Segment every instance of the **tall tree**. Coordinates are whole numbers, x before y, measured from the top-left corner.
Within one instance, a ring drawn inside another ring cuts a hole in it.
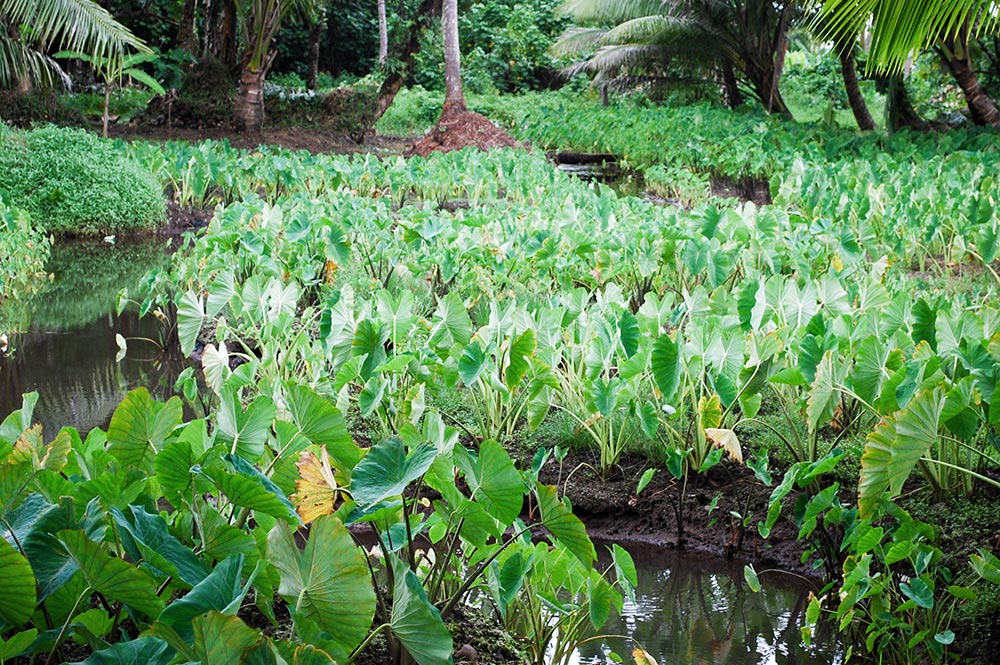
[[[442,23],[444,54],[444,69],[445,89],[444,114],[455,111],[466,111],[466,106],[463,92],[460,62],[461,58],[458,25],[458,0],[443,0],[442,15]]]
[[[737,74],[746,83],[768,112],[790,115],[779,89],[787,43],[788,30],[795,13],[795,1],[748,0],[567,0],[562,10],[572,15],[579,24],[595,26],[568,30],[554,47],[557,53],[567,54],[587,52],[597,48],[592,57],[576,67],[596,73],[599,78],[615,77],[621,71],[630,72],[671,65],[697,70],[719,70],[726,87],[726,96],[736,102],[740,97],[734,84]]]
[[[53,59],[47,55],[47,49],[79,51],[104,62],[121,62],[130,51],[149,52],[148,48],[126,28],[120,24],[104,9],[93,0],[0,0],[0,88],[7,88],[26,81],[33,81],[46,86],[64,75]],[[22,31],[22,26],[30,28]]]
[[[972,63],[969,45],[969,30],[967,25],[954,34],[948,35],[938,43],[937,49],[946,67],[953,76],[964,94],[973,122],[978,125],[1000,126],[1000,114],[994,102],[981,85]]]
[[[284,17],[293,9],[300,9],[306,6],[308,0],[238,0],[237,6],[240,10],[245,33],[243,54],[241,58],[239,87],[234,107],[234,122],[237,129],[243,132],[258,132],[262,129],[264,118],[264,83],[267,72],[276,54],[270,47]]]
[[[377,0],[377,8],[379,35],[378,65],[380,70],[385,71],[388,65],[388,25],[386,13],[386,0]]]
[[[398,63],[387,74],[381,85],[378,93],[374,115],[372,122],[376,122],[386,111],[403,85],[414,63],[415,55],[419,52],[421,42],[420,37],[422,32],[433,24],[436,17],[440,15],[442,6],[442,0],[422,0],[418,8],[412,18],[403,22],[405,34],[397,50],[394,54],[394,58]]]

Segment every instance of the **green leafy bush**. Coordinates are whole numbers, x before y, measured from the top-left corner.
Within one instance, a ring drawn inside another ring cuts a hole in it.
[[[27,214],[22,210],[9,207],[0,192],[0,333],[17,331],[26,325],[26,311],[28,300],[43,288],[48,279],[44,267],[50,251],[51,240],[31,225]]]
[[[151,175],[137,163],[124,156],[114,145],[84,131],[47,126],[24,133],[11,132],[0,140],[0,189],[11,203],[24,209],[41,228],[59,235],[78,236],[96,236],[156,227],[165,221],[165,204],[161,189]]]

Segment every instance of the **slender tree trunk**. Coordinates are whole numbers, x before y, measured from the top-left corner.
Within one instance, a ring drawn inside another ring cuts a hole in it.
[[[738,81],[732,63],[727,60],[722,66],[721,69],[725,102],[729,108],[736,108],[743,104],[744,100],[742,93],[739,88]]]
[[[875,130],[876,126],[861,92],[856,69],[852,42],[848,47],[838,49],[841,66],[841,70],[849,103],[859,128],[863,131]]]
[[[196,29],[196,8],[197,0],[184,0],[181,9],[181,18],[178,26],[177,41],[179,47],[192,54],[198,53],[198,41]]]
[[[445,69],[444,75],[445,81],[445,96],[443,114],[455,111],[465,111],[466,107],[462,87],[460,63],[460,49],[458,29],[458,13],[457,0],[443,0],[442,22]]]
[[[325,12],[321,10],[316,22],[311,28],[309,36],[309,57],[307,78],[306,85],[308,90],[316,90],[318,82],[319,63],[321,40],[327,24]]]
[[[379,41],[378,64],[380,70],[385,71],[388,65],[388,29],[386,11],[386,0],[378,0],[377,5],[379,33]]]
[[[890,132],[894,132],[900,129],[907,128],[925,132],[929,126],[916,112],[909,97],[905,84],[901,75],[896,75],[886,81],[886,93],[887,97],[886,106],[886,125]]]
[[[420,38],[422,31],[429,27],[437,16],[441,14],[442,0],[422,0],[421,4],[409,32],[409,37],[397,56],[400,63],[400,67],[394,67],[382,83],[378,94],[374,116],[372,120],[373,125],[384,114],[403,85],[413,64],[414,56],[420,51]]]
[[[102,137],[108,138],[110,113],[109,114],[110,99],[112,84],[109,80],[105,80],[105,90],[104,105],[102,123]]]
[[[995,126],[1000,125],[1000,114],[994,102],[979,83],[978,78],[972,65],[966,35],[967,31],[963,30],[957,37],[950,37],[943,40],[939,52],[946,66],[952,74],[965,96],[973,122],[978,125],[985,126]]]

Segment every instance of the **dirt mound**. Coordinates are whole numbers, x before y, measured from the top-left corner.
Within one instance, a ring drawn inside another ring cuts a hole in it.
[[[512,136],[485,117],[477,113],[457,109],[445,112],[434,128],[413,146],[411,153],[425,157],[434,151],[447,152],[471,146],[484,150],[507,147],[514,147],[519,144]]]

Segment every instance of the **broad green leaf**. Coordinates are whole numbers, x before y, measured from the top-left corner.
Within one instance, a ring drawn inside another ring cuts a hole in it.
[[[620,380],[616,377],[606,381],[603,379],[598,378],[593,381],[591,388],[591,395],[595,409],[606,418],[611,418],[617,407],[618,395],[622,385]]]
[[[177,332],[182,352],[185,357],[190,356],[194,349],[195,344],[206,316],[204,302],[195,292],[189,290],[182,295],[177,305]]]
[[[486,360],[486,354],[478,341],[472,341],[464,349],[458,363],[458,369],[459,377],[463,383],[467,386],[473,385],[485,368]]]
[[[815,378],[809,391],[806,411],[807,423],[811,435],[817,431],[831,419],[840,400],[840,393],[836,390],[833,354],[828,351],[823,356],[815,372]]]
[[[0,597],[0,618],[10,627],[19,627],[30,619],[35,610],[36,602],[35,576],[27,559],[4,539],[0,537],[0,588],[4,589]]]
[[[334,404],[305,385],[296,384],[286,387],[286,398],[288,409],[302,436],[317,445],[325,446],[332,461],[339,470],[349,473],[363,456],[348,431],[343,416]],[[286,455],[295,455],[300,450],[297,444],[282,452]]]
[[[648,468],[642,475],[637,485],[635,493],[638,495],[646,488],[651,481],[656,471],[656,468]]]
[[[944,403],[944,395],[940,388],[918,394],[897,417],[896,428],[896,438],[892,447],[892,453],[889,463],[889,483],[892,494],[897,495],[916,464],[938,438],[939,419]]]
[[[260,631],[252,629],[237,617],[211,611],[193,620],[194,635],[193,646],[200,665],[231,665],[241,662],[244,654],[263,637]]]
[[[594,630],[599,630],[606,622],[610,613],[612,604],[613,590],[606,580],[598,574],[589,575],[587,582],[588,586],[588,607],[591,624]]]
[[[257,462],[263,454],[276,413],[275,403],[265,395],[258,396],[244,411],[239,395],[239,391],[233,388],[225,388],[220,397],[220,404],[216,417],[216,442],[226,446],[231,454],[235,454],[251,462]]]
[[[758,577],[758,575],[753,566],[748,564],[744,566],[744,578],[747,583],[748,587],[752,592],[756,593],[761,591],[761,586]]]
[[[924,299],[920,297],[914,305],[912,311],[913,320],[912,323],[912,338],[915,344],[923,341],[928,343],[932,350],[936,350],[937,346],[935,323],[936,319],[936,312],[932,310]]]
[[[185,500],[190,500],[195,479],[190,470],[195,464],[195,458],[190,444],[184,441],[175,441],[166,445],[154,460],[154,467],[156,475],[165,497],[176,507],[180,507]]]
[[[134,665],[138,663],[145,665],[167,665],[175,655],[166,642],[155,637],[144,636],[133,640],[120,641],[107,648],[95,652],[78,665]]]
[[[339,520],[331,516],[321,516],[312,523],[305,548],[300,550],[293,532],[286,523],[278,522],[268,536],[268,556],[271,563],[277,567],[281,580],[278,593],[295,608],[295,612],[313,621],[332,638],[341,651],[335,658],[342,659],[359,645],[370,630],[375,611],[375,595],[364,554],[359,550],[347,529]]]
[[[165,576],[178,577],[189,586],[197,585],[210,573],[209,569],[194,553],[169,532],[167,523],[160,514],[149,514],[143,507],[131,505],[128,519],[117,507],[110,511],[118,528],[123,545],[133,561],[146,562],[162,572]]]
[[[127,467],[140,467],[152,470],[154,457],[163,449],[164,443],[175,427],[183,421],[183,410],[181,400],[176,396],[164,403],[154,401],[146,388],[137,388],[129,393],[114,411],[108,430],[108,451]]]
[[[583,524],[558,498],[558,489],[553,486],[539,484],[536,488],[543,526],[549,531],[558,542],[575,556],[586,566],[592,565],[596,558],[596,551],[592,542],[589,537]]]
[[[625,357],[630,358],[635,355],[639,348],[641,332],[637,317],[628,310],[623,310],[619,320],[620,341],[625,352]]]
[[[535,331],[527,328],[523,333],[513,340],[509,352],[509,362],[504,374],[504,383],[509,390],[513,391],[527,373],[529,368],[529,359],[535,352],[537,345]]]
[[[858,499],[859,517],[866,518],[873,514],[873,510],[879,499],[887,490],[889,486],[889,467],[892,456],[892,447],[896,437],[896,424],[891,420],[883,420],[868,436],[861,459],[861,469],[859,478]]]
[[[213,482],[226,497],[234,504],[297,524],[300,520],[291,502],[281,489],[240,456],[227,454],[219,460],[215,460],[204,466],[196,466],[195,470]]]
[[[235,614],[250,588],[256,573],[252,573],[246,585],[241,582],[244,563],[244,555],[237,554],[229,557],[215,566],[211,573],[184,596],[172,602],[158,617],[158,621],[170,626],[183,640],[190,642],[193,638],[193,628],[192,621],[197,617],[212,610],[228,614]]]
[[[703,396],[699,399],[697,407],[701,426],[703,430],[718,428],[721,424],[723,411],[721,401],[718,395],[714,394],[710,396]]]
[[[511,525],[521,512],[524,492],[524,483],[510,456],[501,444],[493,440],[486,440],[481,445],[473,476],[468,479],[475,500],[479,501],[490,514],[505,525]]]
[[[451,635],[442,620],[439,611],[430,603],[418,577],[402,562],[393,555],[391,561],[395,580],[390,625],[393,633],[413,659],[419,665],[440,665],[452,663],[453,644]]]
[[[0,639],[0,661],[7,661],[23,654],[32,644],[38,635],[38,630],[34,628],[14,634],[5,640]]]
[[[651,354],[651,368],[655,382],[663,400],[669,403],[678,385],[680,368],[678,346],[667,334],[661,334],[654,344]]]
[[[81,531],[60,531],[58,537],[80,569],[87,583],[91,588],[109,599],[119,601],[150,617],[157,617],[164,608],[164,602],[155,594],[156,582],[148,575],[121,559],[110,557],[99,544],[92,541]]]
[[[387,498],[401,494],[408,485],[427,472],[438,453],[437,448],[429,444],[422,444],[408,454],[400,438],[392,437],[373,447],[357,465],[352,476],[351,487],[351,495],[359,504],[368,505],[377,503]]]
[[[934,604],[933,591],[921,577],[915,577],[908,582],[901,582],[899,585],[900,591],[908,598],[914,601],[918,607],[929,609],[933,608]]]

